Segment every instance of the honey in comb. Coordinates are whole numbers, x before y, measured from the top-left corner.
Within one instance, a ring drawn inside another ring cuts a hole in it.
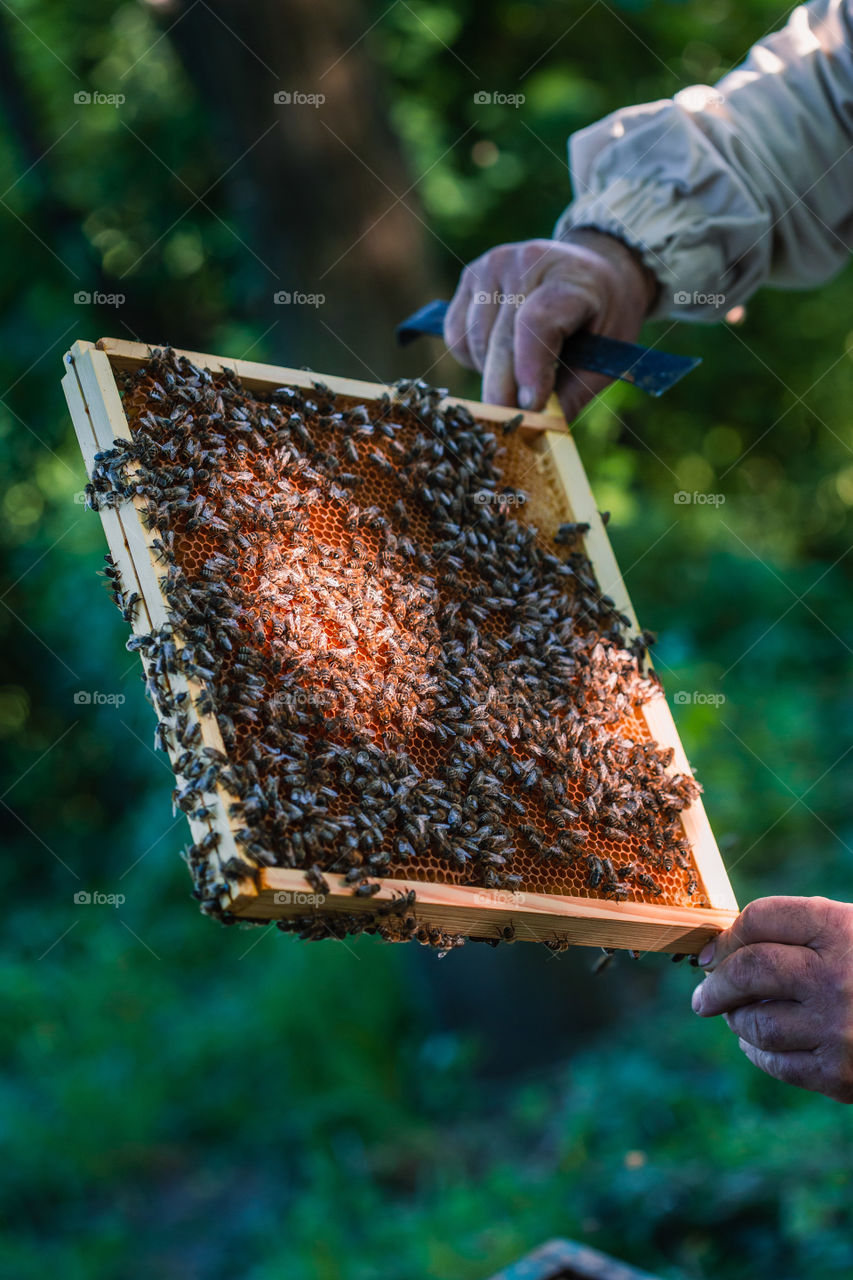
[[[150,693],[161,716],[170,715],[184,783],[175,800],[195,813],[215,780],[227,787],[241,855],[238,866],[218,865],[215,834],[188,853],[202,907],[216,915],[223,886],[261,866],[299,867],[313,875],[344,876],[366,894],[382,877],[682,905],[696,900],[697,876],[678,815],[697,793],[692,779],[670,773],[670,754],[653,743],[639,709],[659,688],[641,669],[639,648],[569,532],[534,528],[525,521],[526,493],[508,481],[519,474],[549,518],[548,477],[519,437],[494,430],[422,383],[399,383],[392,394],[363,405],[317,385],[313,393],[287,386],[264,398],[250,394],[231,373],[212,374],[165,350],[120,383],[133,439],[100,456],[91,491],[94,503],[141,496],[162,565],[170,626],[135,641],[147,657]],[[447,947],[456,940],[416,924],[408,902],[395,901],[364,917],[311,915],[279,924],[310,937],[367,929]],[[216,715],[227,754],[204,748],[185,708],[169,706],[168,673],[179,669],[202,684],[201,713]]]

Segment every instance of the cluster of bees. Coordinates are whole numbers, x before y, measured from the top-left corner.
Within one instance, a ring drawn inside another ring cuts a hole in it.
[[[679,815],[697,794],[695,782],[670,770],[672,754],[652,742],[637,709],[660,690],[643,668],[645,637],[631,638],[628,621],[601,592],[580,543],[586,526],[564,525],[548,543],[523,518],[523,494],[505,483],[500,466],[505,434],[421,382],[403,382],[374,402],[359,403],[316,383],[311,391],[284,386],[265,396],[248,392],[231,373],[200,369],[167,349],[119,381],[132,438],[99,455],[89,490],[91,505],[141,500],[161,570],[170,623],[131,642],[145,656],[148,684],[180,781],[174,801],[191,816],[206,817],[211,787],[224,788],[240,857],[221,861],[215,828],[187,854],[203,909],[219,916],[222,890],[263,867],[301,868],[320,894],[335,876],[369,898],[385,877],[642,901],[690,901],[699,886]],[[461,941],[417,924],[411,891],[369,913],[331,916],[320,911],[279,924],[311,938],[367,930],[447,947]],[[225,751],[204,746],[198,717],[215,716]],[[126,618],[136,607],[109,566],[110,583]],[[198,694],[172,692],[178,672]]]

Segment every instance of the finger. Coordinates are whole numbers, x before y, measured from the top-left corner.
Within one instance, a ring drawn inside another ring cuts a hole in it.
[[[487,403],[512,406],[518,402],[514,372],[513,349],[515,307],[504,304],[500,309],[489,336],[488,347],[483,368],[483,400]]]
[[[515,381],[519,389],[519,404],[525,409],[538,410],[543,407],[554,388],[557,363],[564,341],[596,314],[595,302],[587,292],[576,286],[562,282],[551,282],[534,289],[515,313],[514,354]]]
[[[820,1066],[816,1054],[798,1051],[787,1053],[769,1052],[753,1046],[741,1039],[738,1043],[745,1056],[756,1066],[767,1074],[780,1081],[806,1089],[820,1091],[821,1079]]]
[[[840,905],[822,897],[809,898],[786,896],[774,896],[755,900],[748,905],[729,928],[722,932],[701,953],[699,959],[703,968],[713,969],[740,947],[760,942],[774,942],[814,948],[823,940],[834,909]]]
[[[820,1042],[820,1031],[810,1011],[802,1004],[792,1001],[769,1001],[765,1003],[742,1006],[724,1015],[727,1025],[742,1040],[756,1048],[771,1052],[812,1051]]]
[[[567,422],[571,423],[586,405],[613,382],[602,375],[580,370],[558,372],[556,393],[566,418]]]
[[[772,999],[796,1000],[808,995],[814,983],[815,968],[822,963],[812,950],[806,948],[773,943],[757,943],[743,947],[728,957],[694,989],[692,1004],[694,1012],[704,1017],[720,1015],[744,1005]]]
[[[468,345],[475,368],[480,371],[484,371],[492,332],[499,318],[502,307],[500,290],[494,289],[483,289],[478,286],[472,293],[468,304],[467,323]]]
[[[456,290],[446,313],[444,323],[444,340],[449,350],[460,363],[470,368],[476,368],[469,344],[468,323],[468,311],[476,281],[471,267],[467,266],[462,273]]]

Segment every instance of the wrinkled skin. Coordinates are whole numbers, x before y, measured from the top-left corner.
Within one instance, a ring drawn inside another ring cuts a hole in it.
[[[853,905],[822,898],[778,897],[761,898],[749,904],[730,928],[718,936],[709,955],[710,945],[698,958],[707,975],[693,993],[693,1009],[701,1017],[722,1015],[750,1061],[768,1074],[784,1082],[824,1094],[840,1102],[853,1103]]]
[[[562,371],[555,384],[555,360],[564,340],[580,328],[626,341],[634,341],[657,294],[657,283],[633,252],[612,236],[590,230],[579,230],[564,240],[539,239],[497,246],[470,263],[463,272],[445,320],[445,341],[460,363],[483,373],[482,397],[485,402],[539,411],[555,390],[568,421],[609,383],[607,378],[581,370]]]

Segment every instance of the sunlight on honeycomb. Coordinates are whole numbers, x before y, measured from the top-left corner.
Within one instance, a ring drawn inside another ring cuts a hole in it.
[[[276,519],[258,509],[253,496],[259,483],[270,483],[262,450],[229,438],[218,474],[206,482],[209,507],[221,516],[223,529],[230,526],[235,508],[241,512],[243,536],[224,543],[222,529],[187,528],[192,512],[174,526],[176,558],[192,582],[215,583],[218,578],[239,583],[255,603],[246,611],[242,633],[221,673],[221,682],[238,681],[247,669],[264,678],[264,694],[254,715],[237,722],[225,749],[236,763],[244,759],[252,738],[276,712],[277,699],[304,697],[330,718],[347,714],[344,693],[332,684],[303,679],[301,684],[284,688],[279,675],[281,656],[290,647],[333,652],[348,622],[344,606],[338,618],[316,608],[316,593],[308,581],[294,589],[292,549],[277,531]],[[360,644],[356,652],[363,669],[384,677],[385,693],[372,709],[372,727],[378,735],[392,723],[404,737],[408,756],[425,777],[441,779],[452,745],[425,729],[408,726],[396,691],[391,650],[404,641],[412,661],[429,670],[431,649],[438,641],[438,627],[427,618],[420,634],[397,638],[392,602],[380,583],[367,604],[386,625],[388,641],[369,650]],[[346,469],[359,479],[358,500],[376,507],[397,535],[408,537],[416,547],[429,547],[433,535],[427,510],[406,494],[404,517],[395,508],[402,491],[396,473],[399,456],[421,428],[407,409],[392,405],[396,443],[375,434],[363,440],[354,432]],[[634,833],[612,840],[589,824],[586,850],[619,865],[635,861],[653,876],[661,891],[659,895],[630,883],[625,901],[702,905],[701,880],[689,855],[683,868]],[[371,528],[347,528],[345,502],[331,496],[298,508],[299,535],[320,547],[326,571],[333,576],[336,562],[356,567],[369,590],[373,567],[382,554],[382,535]],[[557,527],[571,516],[538,445],[517,433],[503,437],[500,459],[504,481],[529,495],[518,517],[538,528],[542,542],[550,542]],[[508,870],[520,878],[515,890],[601,897],[587,882],[588,868],[580,861],[541,858],[521,834]],[[400,858],[392,847],[387,873],[398,879],[479,885],[483,882],[439,856]],[[544,796],[532,795],[517,777],[504,779],[505,794],[517,803],[517,821],[534,828],[551,849],[557,838]],[[455,569],[439,559],[436,587],[440,607],[476,591],[478,585],[470,569]],[[145,411],[162,412],[147,381],[131,384],[123,403],[132,430]],[[648,743],[651,738],[640,708],[616,727],[631,743]],[[316,414],[304,414],[308,428],[344,449],[344,432]],[[330,817],[358,811],[359,792],[343,788],[329,803]],[[586,800],[584,771],[572,777],[560,770],[573,809]],[[289,476],[288,492],[307,499],[317,486],[311,476]],[[490,615],[482,626],[498,635],[510,625],[504,616]],[[337,395],[335,412],[364,403]],[[281,583],[290,582],[291,598],[281,607]],[[246,392],[245,405],[262,403]],[[257,517],[255,532],[250,533],[253,511]]]

